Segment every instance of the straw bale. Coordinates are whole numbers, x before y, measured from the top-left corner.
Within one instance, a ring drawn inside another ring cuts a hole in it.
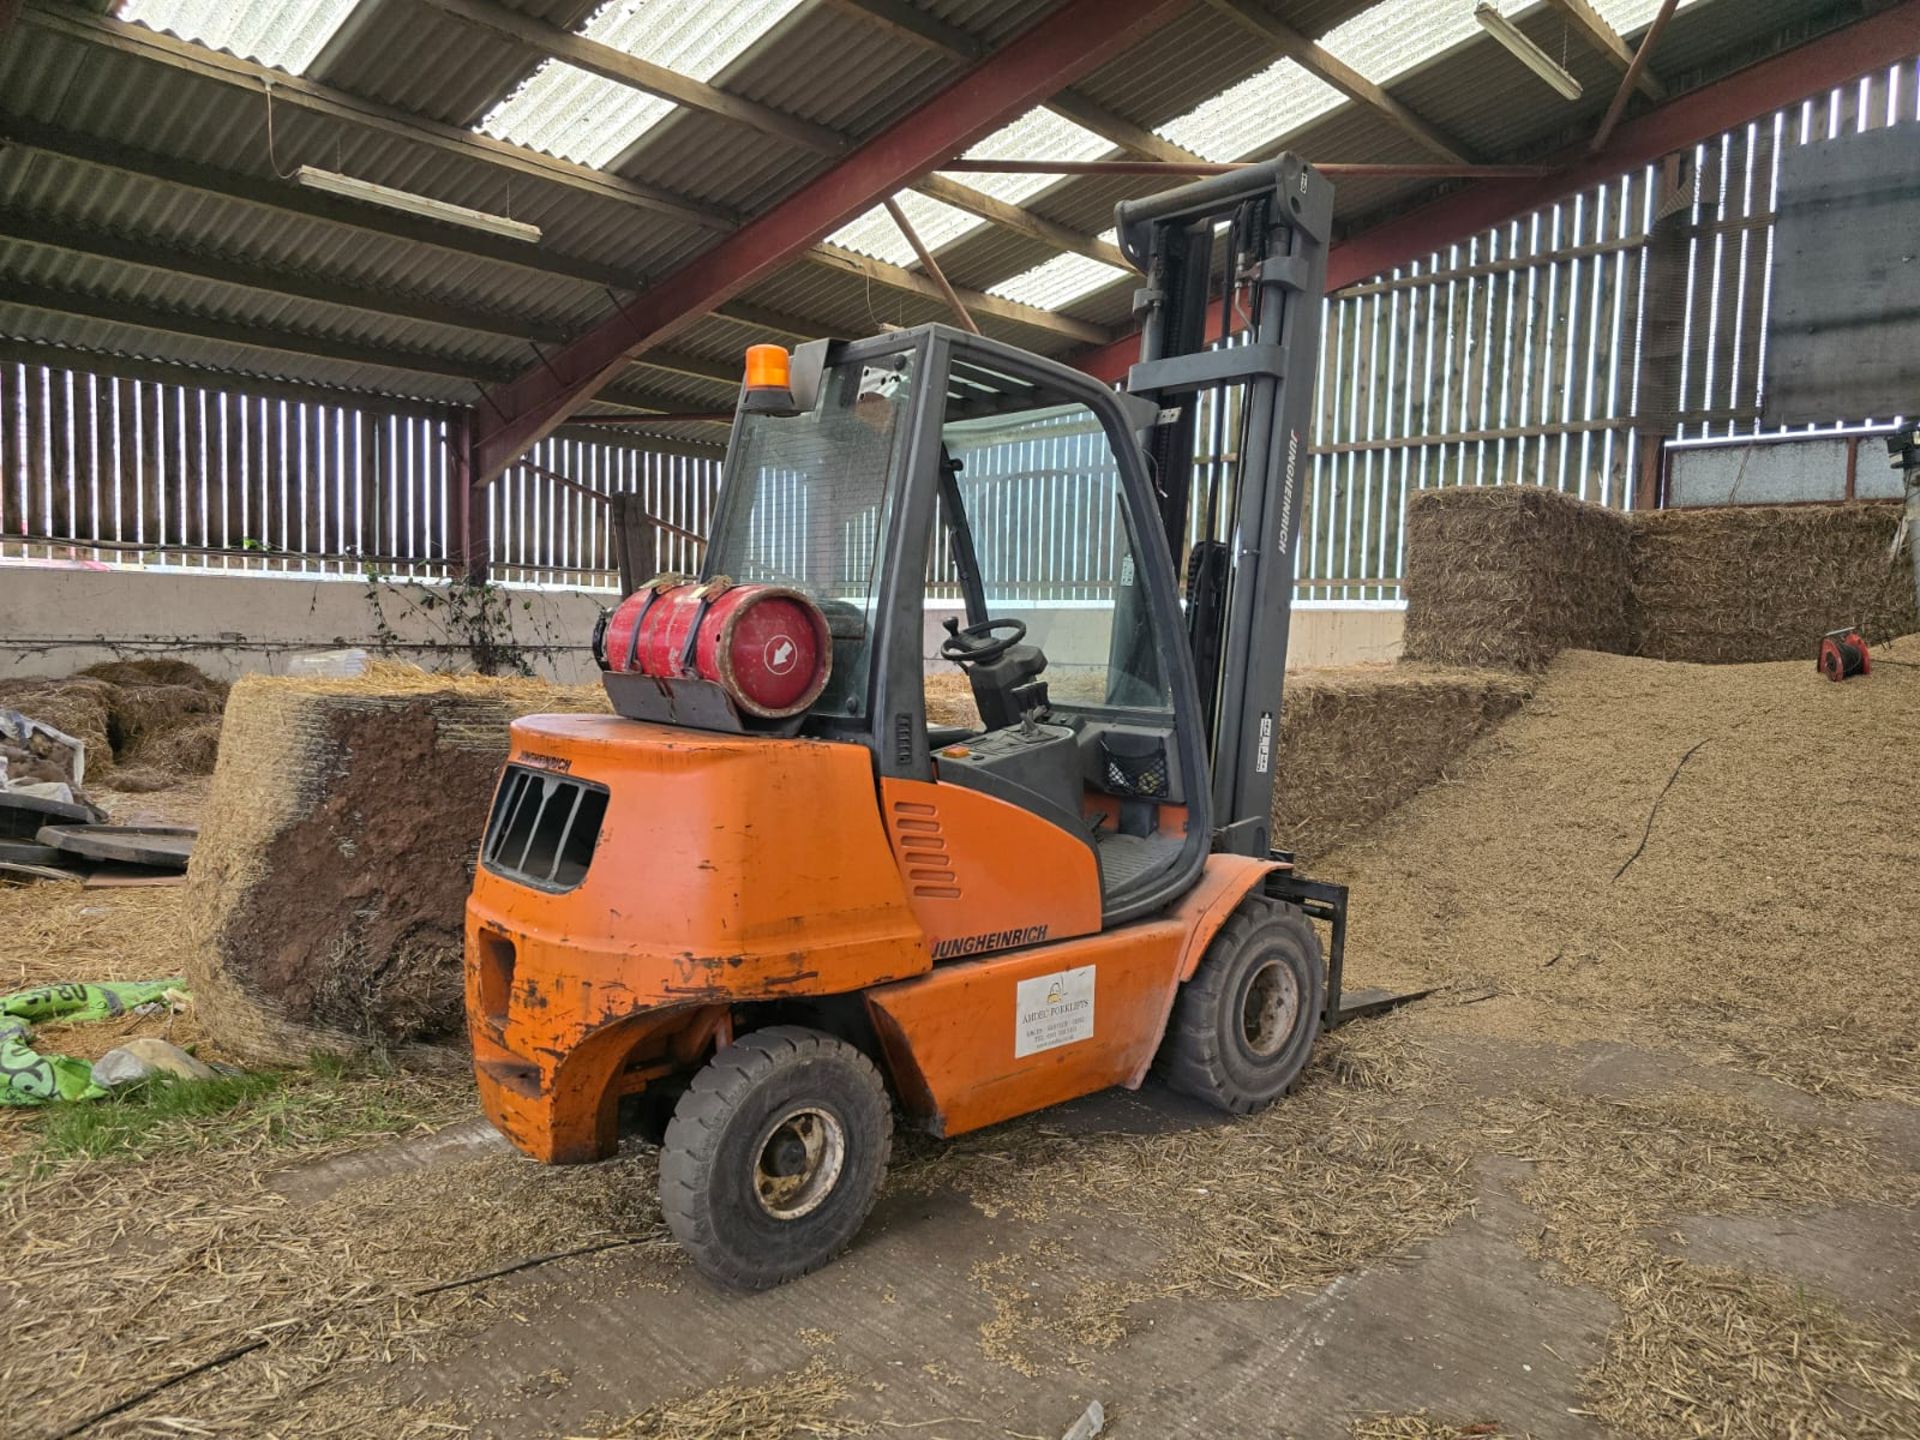
[[[229,688],[226,682],[216,680],[189,662],[164,657],[103,662],[82,670],[79,675],[122,686],[188,686],[203,689],[224,696]]]
[[[1818,635],[1843,625],[1858,625],[1874,643],[1920,629],[1909,563],[1888,557],[1899,508],[1877,503],[1670,510],[1626,515],[1531,486],[1430,491],[1414,497],[1408,508],[1406,657],[1453,664],[1540,668],[1562,649],[1584,649],[1698,663],[1740,663],[1811,658]]]
[[[0,681],[0,707],[14,710],[53,727],[82,742],[85,748],[86,772],[90,781],[111,771],[114,759],[110,735],[112,705],[118,690],[113,685],[96,679],[61,680],[44,677],[24,677]]]
[[[1317,669],[1290,674],[1282,714],[1272,822],[1273,843],[1309,860],[1370,827],[1421,790],[1441,779],[1476,740],[1525,701],[1529,683],[1509,672],[1406,664]]]
[[[605,711],[599,687],[563,687],[530,680],[435,676],[385,664],[355,679],[243,679],[235,688],[189,879],[187,916],[194,947],[187,969],[209,1032],[235,1053],[264,1063],[300,1059],[313,1052],[388,1051],[418,1064],[450,1063],[463,1043],[461,961],[464,904],[492,787],[508,749],[508,724],[515,717],[546,711]]]
[[[67,678],[29,677],[0,681],[0,704],[62,730],[85,743],[88,781],[104,781],[120,765],[177,776],[210,773],[218,740],[219,722],[229,687],[186,662],[165,658],[106,662]]]
[[[1610,1037],[1706,1056],[1817,1094],[1846,1099],[1920,1100],[1920,991],[1911,982],[1920,897],[1911,879],[1920,851],[1909,790],[1912,719],[1920,702],[1920,635],[1885,647],[1890,664],[1865,679],[1832,685],[1803,662],[1711,666],[1569,651],[1551,665],[1530,703],[1446,785],[1433,787],[1314,867],[1317,873],[1354,887],[1350,956],[1363,956],[1364,982],[1392,987],[1470,986],[1492,995],[1446,1012],[1478,1036],[1534,1043],[1547,1036]]]
[[[1631,647],[1629,526],[1619,513],[1548,490],[1515,486],[1427,491],[1413,497],[1407,509],[1406,658],[1456,665],[1537,669],[1566,647],[1624,652]]]
[[[1913,572],[1904,554],[1892,564],[1888,550],[1900,517],[1896,505],[1858,503],[1843,505],[1758,506],[1653,512],[1633,517],[1633,589],[1637,623],[1637,652],[1652,658],[1712,663],[1812,659],[1818,635],[1843,625],[1858,625],[1873,642],[1920,629],[1914,605]]]

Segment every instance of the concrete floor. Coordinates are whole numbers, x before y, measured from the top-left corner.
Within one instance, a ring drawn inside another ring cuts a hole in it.
[[[1617,1310],[1606,1296],[1553,1278],[1518,1243],[1536,1221],[1516,1194],[1528,1164],[1484,1155],[1473,1165],[1474,1206],[1408,1257],[1271,1299],[1164,1298],[1134,1308],[1125,1337],[1107,1349],[1057,1342],[1051,1328],[1026,1331],[1013,1357],[983,1338],[989,1322],[1052,1313],[1089,1281],[1148,1267],[1163,1242],[1161,1227],[1098,1212],[1036,1221],[988,1215],[954,1192],[887,1195],[851,1252],[824,1271],[764,1296],[722,1296],[668,1257],[636,1250],[558,1262],[488,1285],[498,1318],[448,1358],[391,1376],[394,1397],[420,1406],[449,1401],[477,1436],[592,1435],[650,1405],[728,1382],[765,1383],[821,1357],[854,1382],[834,1417],[924,1437],[1057,1437],[1097,1398],[1115,1436],[1345,1437],[1357,1416],[1425,1412],[1453,1424],[1498,1423],[1500,1434],[1577,1438],[1609,1433],[1582,1411],[1581,1374],[1598,1361]],[[1913,1213],[1866,1207],[1770,1219],[1682,1217],[1663,1241],[1699,1260],[1775,1270],[1842,1303],[1913,1321],[1920,1286],[1920,1228]],[[1617,1045],[1488,1047],[1456,1043],[1440,1052],[1460,1095],[1490,1094],[1546,1066],[1576,1091],[1616,1099],[1694,1088],[1718,1089],[1796,1119],[1818,1105],[1795,1090],[1670,1056]],[[468,1158],[500,1143],[479,1124],[285,1177],[296,1202],[353,1178]],[[1050,1122],[1070,1132],[1154,1132],[1221,1123],[1177,1096],[1150,1088],[1135,1096],[1113,1091],[1054,1111]],[[1851,1106],[1847,1118],[1908,1165],[1920,1162],[1920,1113],[1901,1106]]]

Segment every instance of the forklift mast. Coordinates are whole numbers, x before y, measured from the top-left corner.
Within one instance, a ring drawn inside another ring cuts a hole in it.
[[[1117,207],[1119,246],[1147,278],[1133,302],[1142,323],[1141,360],[1132,367],[1124,389],[1161,405],[1158,422],[1142,438],[1160,500],[1160,518],[1177,568],[1186,554],[1186,617],[1212,774],[1215,850],[1267,858],[1273,775],[1302,506],[1301,482],[1313,401],[1333,196],[1332,184],[1291,154]],[[1201,396],[1213,394],[1212,462],[1196,539],[1190,500]],[[1208,323],[1217,233],[1225,229],[1217,345],[1208,343]],[[1238,393],[1239,405],[1232,451],[1226,449],[1229,396]]]

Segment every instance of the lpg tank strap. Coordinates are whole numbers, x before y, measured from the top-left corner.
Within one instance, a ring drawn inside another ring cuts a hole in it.
[[[713,603],[734,586],[735,582],[727,575],[715,575],[699,586],[693,593],[697,606],[692,622],[688,628],[686,641],[680,660],[680,668],[683,673],[692,671],[695,666],[698,639]]]
[[[634,594],[645,597],[634,617],[626,648],[625,669],[630,672],[635,669],[643,620],[655,602],[666,590],[689,582],[691,578],[677,573],[663,573],[652,578],[638,587]]]

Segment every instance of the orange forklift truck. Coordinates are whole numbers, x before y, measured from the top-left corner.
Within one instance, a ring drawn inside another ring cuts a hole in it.
[[[1295,1083],[1321,1027],[1391,1000],[1340,1009],[1345,888],[1306,880],[1268,843],[1274,762],[1332,197],[1326,180],[1292,156],[1117,207],[1120,245],[1147,278],[1136,297],[1144,348],[1122,394],[1069,367],[942,325],[751,354],[702,577],[662,577],[625,601],[597,641],[616,716],[539,715],[516,722],[467,910],[467,997],[481,1103],[517,1147],[548,1164],[593,1161],[615,1152],[623,1108],[661,1139],[660,1192],[667,1223],[704,1273],[728,1288],[764,1289],[822,1266],[849,1243],[868,1215],[888,1164],[895,1107],[935,1136],[955,1135],[1160,1071],[1171,1086],[1238,1114],[1273,1103]],[[930,725],[922,689],[930,634],[970,683],[978,724]],[[1190,516],[1196,425],[1214,427],[1203,514]],[[1226,275],[1219,324],[1238,344],[1206,346],[1214,274]],[[965,610],[939,633],[928,621],[935,586]],[[1332,922],[1328,959],[1309,917]],[[1174,557],[1187,552],[1184,604]]]

